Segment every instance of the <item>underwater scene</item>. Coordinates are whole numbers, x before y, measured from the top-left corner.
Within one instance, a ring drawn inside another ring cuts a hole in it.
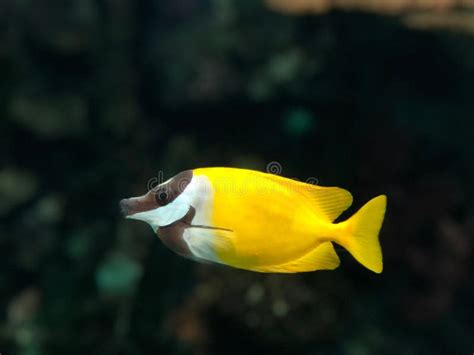
[[[0,355],[239,355],[243,354],[302,355],[472,355],[474,351],[474,1],[470,0],[344,0],[1,0],[0,9]]]

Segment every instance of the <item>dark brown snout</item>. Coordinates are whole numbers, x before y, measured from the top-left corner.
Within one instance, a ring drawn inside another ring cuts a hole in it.
[[[130,204],[129,199],[122,199],[119,203],[120,208],[121,212],[122,213],[124,217],[126,217],[134,213],[130,213]]]
[[[123,215],[127,217],[140,212],[143,212],[158,208],[159,206],[155,198],[155,193],[150,192],[145,195],[139,197],[135,197],[126,199],[122,199],[119,203],[120,208]]]

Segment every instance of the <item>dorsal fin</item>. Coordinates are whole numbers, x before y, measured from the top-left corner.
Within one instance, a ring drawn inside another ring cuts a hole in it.
[[[306,272],[318,270],[332,270],[338,267],[340,263],[339,257],[337,255],[331,242],[325,242],[320,245],[309,253],[298,259],[284,264],[267,266],[262,266],[251,269],[255,271],[270,273],[291,273]]]
[[[313,207],[321,218],[329,222],[333,222],[341,213],[351,206],[353,199],[350,192],[341,188],[335,187],[324,187],[317,185],[310,184],[291,179],[281,177],[276,175],[268,174],[263,174],[274,183],[277,183],[286,186],[287,188],[300,193],[312,202]]]
[[[314,201],[319,212],[331,222],[332,222],[344,211],[352,205],[352,195],[346,190],[336,187],[322,187],[311,185],[307,185],[308,187],[302,192]]]

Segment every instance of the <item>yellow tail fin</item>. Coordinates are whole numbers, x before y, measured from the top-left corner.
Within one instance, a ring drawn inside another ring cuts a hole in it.
[[[381,273],[383,268],[382,255],[381,249],[378,237],[384,217],[386,208],[386,195],[381,195],[374,198],[367,203],[349,219],[341,223],[342,230],[342,234],[336,241],[349,251],[355,259],[368,269],[377,273]]]

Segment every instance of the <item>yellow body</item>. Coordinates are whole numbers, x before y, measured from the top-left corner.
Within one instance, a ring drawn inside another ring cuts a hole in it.
[[[214,250],[221,262],[235,267],[262,272],[297,272],[336,268],[340,263],[332,245],[333,241],[345,247],[364,265],[375,272],[382,272],[382,257],[378,240],[378,235],[384,215],[386,200],[385,196],[379,196],[371,201],[349,220],[337,224],[331,223],[352,204],[352,196],[348,191],[335,187],[322,187],[255,171],[229,168],[203,168],[193,170],[195,176],[203,175],[209,180],[212,191],[209,208],[212,227],[216,228]]]

